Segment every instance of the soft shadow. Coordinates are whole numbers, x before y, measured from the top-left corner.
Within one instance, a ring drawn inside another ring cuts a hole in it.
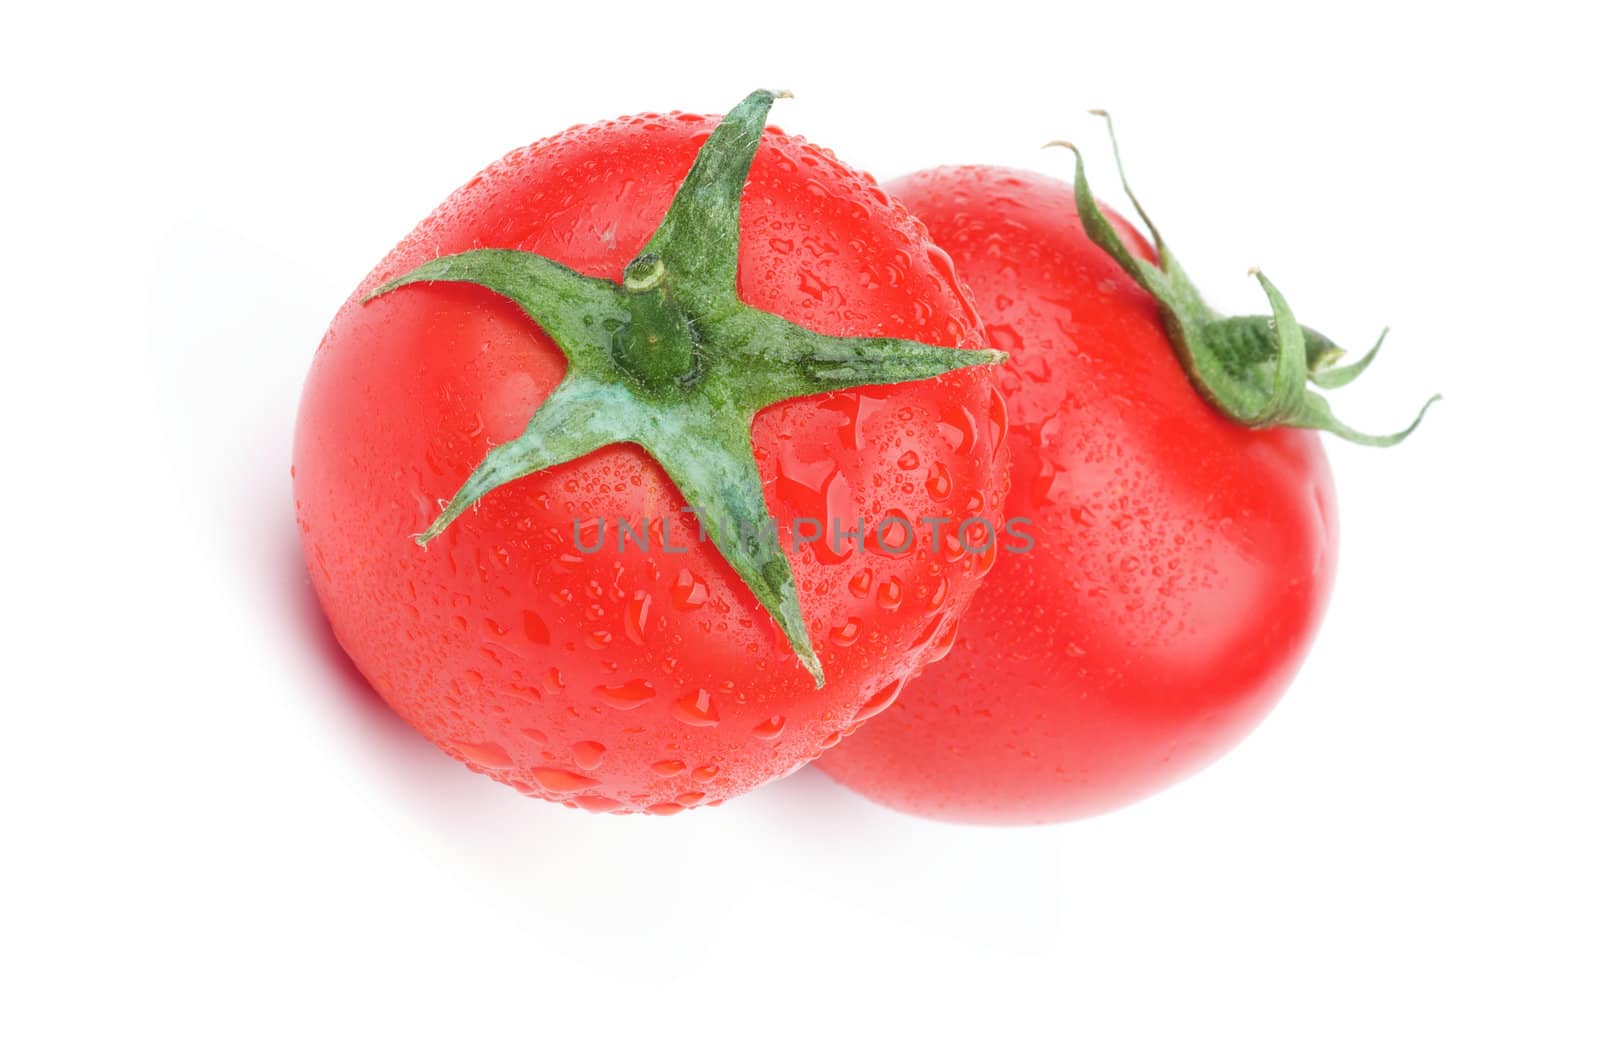
[[[320,605],[305,569],[303,552],[291,528],[274,551],[281,556],[278,567],[282,575],[276,582],[282,589],[282,608],[301,645],[340,691],[340,701],[348,703],[364,722],[414,743],[427,743],[418,733],[392,712],[340,645]]]
[[[770,823],[792,835],[812,839],[836,841],[843,835],[850,837],[881,836],[885,830],[899,827],[905,819],[865,799],[834,781],[814,766],[809,765],[790,776],[764,785],[739,800]]]
[[[300,723],[311,739],[334,740],[349,758],[349,785],[381,789],[403,813],[444,834],[526,835],[561,812],[469,771],[392,713],[338,644],[309,583],[295,521],[290,471],[296,398],[327,313],[345,292],[309,280],[305,270],[243,233],[186,222],[175,226],[152,252],[150,273],[164,282],[151,288],[151,374],[162,383],[161,421],[174,466],[188,468],[194,503],[216,530],[221,577],[234,580],[255,624],[256,648],[282,680],[284,720]]]
[[[338,711],[336,731],[342,730],[354,748],[353,777],[376,774],[384,787],[398,795],[414,814],[453,834],[486,830],[503,832],[506,813],[517,813],[518,829],[543,819],[551,809],[471,771],[439,749],[388,707],[338,642],[310,583],[294,518],[286,455],[281,464],[261,462],[252,476],[242,475],[227,513],[238,546],[237,561],[251,583],[248,591],[263,604],[264,636],[281,651],[290,652],[303,662],[301,687],[315,707]],[[288,454],[288,439],[278,432],[263,431],[267,448]]]
[[[269,550],[275,557],[278,627],[286,631],[328,694],[319,698],[341,710],[365,745],[375,752],[367,758],[382,767],[389,780],[435,812],[441,809],[479,814],[498,800],[500,785],[473,773],[441,751],[390,709],[338,642],[314,592],[305,569],[300,543],[292,523],[284,528],[280,516],[275,545]],[[525,801],[507,788],[506,795]]]

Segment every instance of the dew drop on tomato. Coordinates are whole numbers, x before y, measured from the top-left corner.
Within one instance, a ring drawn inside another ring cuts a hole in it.
[[[601,685],[596,687],[595,692],[606,704],[618,710],[633,710],[655,696],[656,690],[653,684],[645,679],[635,679],[618,685]]]

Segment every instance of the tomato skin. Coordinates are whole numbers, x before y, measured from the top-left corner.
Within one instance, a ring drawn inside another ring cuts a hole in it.
[[[985,424],[998,401],[988,369],[784,403],[758,414],[752,434],[770,508],[784,529],[808,625],[828,679],[818,691],[756,599],[707,542],[659,465],[634,446],[614,446],[495,490],[423,551],[411,541],[494,443],[513,438],[566,371],[564,355],[511,302],[462,283],[412,287],[361,306],[360,295],[433,257],[486,245],[539,252],[582,272],[617,279],[660,221],[715,118],[653,114],[576,128],[508,155],[451,196],[374,270],[335,317],[304,387],[295,443],[295,502],[311,579],[339,642],[391,707],[456,758],[527,793],[593,810],[668,812],[719,801],[795,769],[838,741],[865,704],[880,704],[932,653],[988,567],[980,560],[789,547],[793,519],[827,514],[874,523],[891,509],[911,517],[954,517],[971,498],[996,513],[1006,485],[995,432],[981,429],[950,444],[948,420]],[[739,284],[744,301],[816,330],[838,334],[883,334],[975,349],[987,345],[975,312],[945,257],[901,206],[826,151],[768,129],[743,200]],[[651,520],[653,548],[586,552],[574,544],[574,520],[587,547],[598,519],[614,539],[616,520]],[[946,469],[950,487],[936,498],[895,461],[912,449]],[[851,589],[895,578],[901,606],[872,607]]]
[[[818,763],[827,774],[877,802],[928,817],[982,823],[1039,823],[1098,814],[1143,797],[1206,765],[1244,737],[1283,693],[1307,650],[1331,592],[1338,543],[1333,484],[1317,432],[1291,429],[1249,430],[1216,413],[1194,390],[1174,354],[1153,300],[1083,233],[1069,184],[1022,170],[955,166],[916,173],[889,185],[951,254],[978,303],[992,342],[1012,355],[1000,372],[1011,421],[1012,483],[1005,515],[1032,520],[1033,550],[1002,556],[964,619],[952,654],[910,685],[896,705]],[[1148,244],[1113,214],[1126,240],[1154,261]]]

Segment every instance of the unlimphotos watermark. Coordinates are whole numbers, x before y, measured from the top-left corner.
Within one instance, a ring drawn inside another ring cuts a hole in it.
[[[827,526],[819,518],[797,517],[788,524],[789,536],[796,548],[817,542],[836,555],[869,549],[892,556],[908,553],[923,539],[936,551],[959,551],[970,554],[984,554],[996,548],[1012,553],[1026,553],[1034,547],[1030,518],[1014,516],[998,524],[977,515],[959,521],[951,517],[909,517],[891,514],[869,527],[861,516],[849,525],[834,517]],[[659,517],[573,519],[573,546],[582,554],[635,551],[685,555],[688,543],[674,543],[672,533],[673,519]],[[780,523],[775,517],[757,521],[721,519],[696,506],[683,506],[679,511],[695,518],[700,543],[708,539],[751,546],[775,546],[780,539]]]

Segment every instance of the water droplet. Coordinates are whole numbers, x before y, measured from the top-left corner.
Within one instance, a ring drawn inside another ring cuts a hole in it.
[[[720,771],[719,767],[713,764],[708,764],[696,767],[691,774],[694,780],[702,783],[710,780],[717,776]]]
[[[648,806],[645,812],[655,815],[664,816],[670,816],[681,812],[685,807],[676,803],[662,803]]]
[[[929,469],[926,480],[926,487],[929,494],[934,500],[942,500],[948,497],[952,489],[952,480],[948,468],[941,462],[936,462]]]
[[[956,642],[958,630],[958,621],[952,620],[947,627],[937,638],[933,643],[931,651],[924,664],[925,665],[940,661],[948,655]]]
[[[878,606],[889,611],[896,611],[901,603],[903,595],[903,587],[899,579],[891,576],[881,583],[878,589],[877,598]]]
[[[535,612],[524,610],[523,615],[523,624],[524,634],[527,640],[534,644],[541,645],[547,645],[551,642],[548,628],[542,619]]]
[[[572,745],[572,751],[575,763],[582,769],[592,769],[598,766],[606,751],[605,745],[595,741],[582,741]]]
[[[708,727],[717,725],[720,719],[719,714],[707,690],[701,689],[693,693],[679,699],[673,709],[674,716],[680,721],[693,726]]]
[[[1004,440],[1008,432],[1009,424],[1009,414],[1003,396],[998,388],[992,388],[989,414],[991,438],[991,448],[997,450]]]
[[[856,520],[849,485],[833,458],[825,456],[815,461],[803,461],[792,450],[786,448],[779,453],[779,470],[776,488],[778,498],[795,508],[797,519],[814,520],[822,535],[807,545],[820,562],[831,564],[842,562],[848,557],[849,542],[839,541],[845,551],[836,551],[832,527],[852,528]]]
[[[986,329],[992,345],[1009,354],[1015,354],[1022,351],[1024,344],[1021,335],[1011,326],[999,324],[989,324]]]
[[[644,679],[635,679],[619,685],[604,685],[596,686],[595,693],[610,706],[618,710],[632,710],[655,696],[656,691],[652,683]]]
[[[844,419],[839,428],[839,439],[846,449],[857,450],[864,448],[864,429],[868,420],[885,406],[886,400],[848,391],[828,399],[822,403],[821,407],[841,415]],[[889,285],[895,286],[892,279]]]
[[[895,702],[906,682],[904,678],[882,688],[867,699],[853,717],[853,724],[857,724],[882,712]]]
[[[819,300],[825,299],[831,292],[835,297],[836,302],[841,298],[838,287],[827,283],[811,272],[803,269],[799,272],[797,279],[801,292],[809,298]]]
[[[764,740],[776,740],[782,733],[786,725],[786,718],[781,715],[775,715],[757,725],[752,729],[754,737]]]
[[[830,630],[829,638],[833,643],[842,647],[848,647],[856,643],[859,638],[862,627],[860,621],[854,618],[849,618],[841,625]]]
[[[671,776],[683,772],[687,767],[683,761],[675,760],[662,760],[652,764],[651,768],[657,773],[664,776]]]
[[[866,543],[869,550],[881,555],[894,556],[906,555],[913,543],[913,523],[909,515],[903,511],[891,508],[886,511],[877,525],[868,529]]]
[[[616,800],[596,795],[578,795],[572,801],[576,806],[592,813],[602,813],[611,812],[622,808],[622,804]]]
[[[545,767],[536,767],[529,771],[536,781],[549,792],[559,794],[575,792],[593,786],[598,782],[592,778],[564,769]]]
[[[939,426],[940,433],[956,455],[965,455],[971,452],[976,444],[977,430],[975,419],[971,411],[964,405],[956,405],[942,410]]]
[[[687,791],[679,794],[674,800],[682,806],[689,807],[695,806],[705,799],[705,792],[693,791]]]
[[[508,753],[498,744],[487,742],[475,744],[462,742],[457,742],[450,744],[455,751],[472,763],[487,769],[504,769],[513,766],[513,761]]]
[[[911,450],[907,450],[901,454],[897,461],[897,466],[903,470],[911,471],[917,468],[920,463],[920,459],[917,453]]]
[[[671,593],[674,606],[681,610],[689,611],[702,607],[708,598],[709,592],[706,583],[688,569],[684,569],[679,572],[674,582]]]
[[[624,630],[629,640],[638,645],[644,645],[651,602],[650,594],[641,589],[633,593],[624,611]]]

